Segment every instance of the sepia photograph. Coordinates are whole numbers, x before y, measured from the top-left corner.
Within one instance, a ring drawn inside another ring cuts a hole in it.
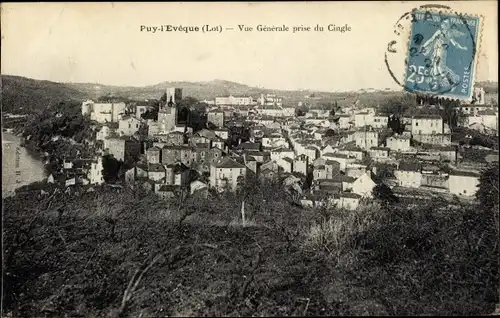
[[[500,256],[498,93],[498,2],[493,0],[429,1],[96,2],[13,2],[0,4],[1,38],[2,218],[2,266],[1,317],[144,317],[367,316],[453,316],[500,315]]]

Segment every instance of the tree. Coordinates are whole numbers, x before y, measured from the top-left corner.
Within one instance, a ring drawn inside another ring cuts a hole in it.
[[[299,116],[305,116],[305,115],[308,111],[309,110],[307,106],[303,105],[301,106],[296,108],[296,115]]]
[[[332,129],[328,129],[325,133],[325,137],[331,137],[335,135],[335,131]]]
[[[406,94],[402,96],[395,96],[387,99],[384,103],[380,105],[380,112],[400,116],[410,109],[415,108],[417,103],[416,98],[413,94]]]
[[[119,178],[120,168],[121,170],[122,163],[116,159],[111,155],[106,155],[104,156],[103,157],[103,177],[105,182],[108,183],[112,183],[116,182]]]
[[[378,183],[373,189],[373,194],[375,198],[379,200],[387,206],[398,202],[398,197],[396,197],[391,189],[384,183]]]
[[[480,177],[479,184],[479,188],[476,194],[476,198],[479,202],[481,206],[490,209],[498,205],[499,201],[499,165],[497,161],[496,163],[492,164],[486,169],[482,172]]]
[[[399,116],[397,116],[393,114],[394,115],[389,116],[388,123],[388,128],[391,128],[392,131],[397,134],[401,134],[403,133],[405,129],[405,125],[402,122]]]

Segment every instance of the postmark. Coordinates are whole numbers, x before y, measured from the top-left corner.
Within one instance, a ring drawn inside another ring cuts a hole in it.
[[[479,16],[461,14],[444,5],[424,5],[404,13],[394,24],[394,34],[391,41],[387,45],[385,56],[385,63],[389,74],[396,83],[406,91],[421,95],[457,100],[472,100],[474,85],[474,78],[480,46],[481,30],[483,19]]]
[[[412,92],[428,94],[453,99],[468,100],[472,99],[475,72],[478,54],[477,50],[481,23],[480,17],[468,16],[451,13],[436,12],[427,10],[414,10],[412,16],[410,38],[407,53],[407,65],[404,83],[405,90]]]

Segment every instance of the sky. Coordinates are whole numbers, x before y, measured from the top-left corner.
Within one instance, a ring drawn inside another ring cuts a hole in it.
[[[404,73],[404,58],[408,36],[406,27],[399,36],[395,34],[395,24],[402,15],[420,5],[436,2],[348,2],[212,3],[3,3],[1,15],[2,38],[1,55],[1,73],[60,82],[80,82],[127,86],[145,86],[167,81],[209,81],[215,79],[227,80],[258,87],[295,90],[304,89],[327,91],[344,91],[372,88],[379,89],[399,87],[390,75],[383,59],[389,42],[396,39],[397,52],[388,58],[390,68],[397,78]],[[498,60],[497,1],[451,1],[442,3],[463,14],[483,16],[482,38],[479,50],[476,80],[498,81]],[[221,26],[223,32],[140,32],[141,26],[158,26],[167,24],[177,26]],[[314,26],[318,24],[325,28],[324,32],[256,32],[255,27],[260,24],[270,26]],[[343,33],[325,31],[329,24],[350,26],[351,31]],[[238,25],[252,26],[255,31],[239,32]]]

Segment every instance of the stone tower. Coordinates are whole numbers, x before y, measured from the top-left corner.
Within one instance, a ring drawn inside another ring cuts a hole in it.
[[[164,106],[159,110],[158,115],[159,133],[164,134],[168,133],[174,130],[177,122],[177,107],[178,103],[182,100],[182,89],[178,88],[166,88],[166,102]]]

